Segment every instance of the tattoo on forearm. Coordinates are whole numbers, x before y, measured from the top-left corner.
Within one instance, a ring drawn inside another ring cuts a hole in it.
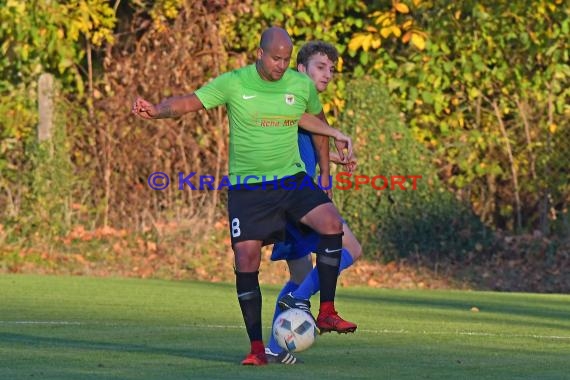
[[[158,113],[156,117],[157,118],[173,118],[179,116],[172,108],[173,107],[169,104],[165,104],[157,107],[158,109]]]

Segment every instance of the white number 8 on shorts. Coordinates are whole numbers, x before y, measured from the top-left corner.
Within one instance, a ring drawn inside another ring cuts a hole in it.
[[[241,231],[239,227],[240,225],[240,223],[238,218],[233,218],[231,224],[231,233],[234,238],[238,237],[241,235]]]

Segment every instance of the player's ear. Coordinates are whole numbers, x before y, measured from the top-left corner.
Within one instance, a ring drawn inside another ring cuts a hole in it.
[[[306,73],[307,72],[306,67],[304,64],[298,64],[297,66],[297,70],[302,73]]]
[[[263,54],[263,50],[260,46],[257,50],[257,59],[260,60],[261,60]]]

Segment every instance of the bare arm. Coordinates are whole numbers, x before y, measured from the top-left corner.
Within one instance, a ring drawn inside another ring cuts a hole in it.
[[[348,159],[352,157],[352,142],[351,138],[345,135],[337,129],[330,127],[327,123],[313,115],[307,114],[303,114],[299,122],[300,127],[314,134],[316,134],[333,137],[340,157],[343,162],[347,161]],[[347,153],[343,152],[346,148]]]
[[[160,104],[155,105],[140,97],[138,97],[133,104],[132,113],[146,119],[176,118],[190,112],[195,112],[204,108],[203,104],[194,93],[188,95],[171,97],[164,100]]]
[[[320,119],[315,115],[304,113],[299,121],[299,126],[304,129],[310,132],[335,138],[343,134],[338,130],[334,128],[329,126],[326,122]]]
[[[329,187],[330,166],[329,161],[329,137],[327,136],[316,134],[312,134],[311,137],[317,153],[320,176],[321,176],[321,184],[325,189]],[[326,122],[326,118],[323,111],[316,116],[322,121]],[[325,190],[325,191],[329,197],[332,197],[332,189]]]

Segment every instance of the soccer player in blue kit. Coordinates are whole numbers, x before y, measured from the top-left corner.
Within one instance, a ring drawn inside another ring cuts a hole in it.
[[[274,245],[271,260],[286,260],[289,268],[290,278],[279,294],[273,321],[285,309],[298,308],[310,313],[309,298],[320,289],[318,271],[313,267],[311,253],[316,250],[319,238],[318,234],[310,230],[304,230],[293,224],[287,223],[287,241]],[[297,70],[306,73],[314,82],[318,92],[324,92],[332,79],[338,56],[336,48],[330,44],[320,41],[312,41],[302,47],[297,56]],[[319,164],[321,177],[320,182],[324,189],[331,189],[333,185],[329,183],[329,160],[328,137],[315,135],[299,128],[298,137],[299,149],[307,174],[314,178],[316,174],[316,165]],[[332,302],[326,302],[320,304],[320,312],[315,322],[321,333],[335,331],[342,333],[354,332],[357,328],[356,324],[343,320],[337,313]],[[343,222],[343,246],[341,254],[339,272],[352,265],[361,255],[361,248],[358,241],[347,225]],[[266,353],[269,363],[292,364],[301,363],[300,359],[289,353],[279,346],[271,334]],[[330,152],[330,161],[343,164],[351,172],[357,163],[354,161],[343,163],[336,153]],[[332,192],[327,191],[330,197]]]

